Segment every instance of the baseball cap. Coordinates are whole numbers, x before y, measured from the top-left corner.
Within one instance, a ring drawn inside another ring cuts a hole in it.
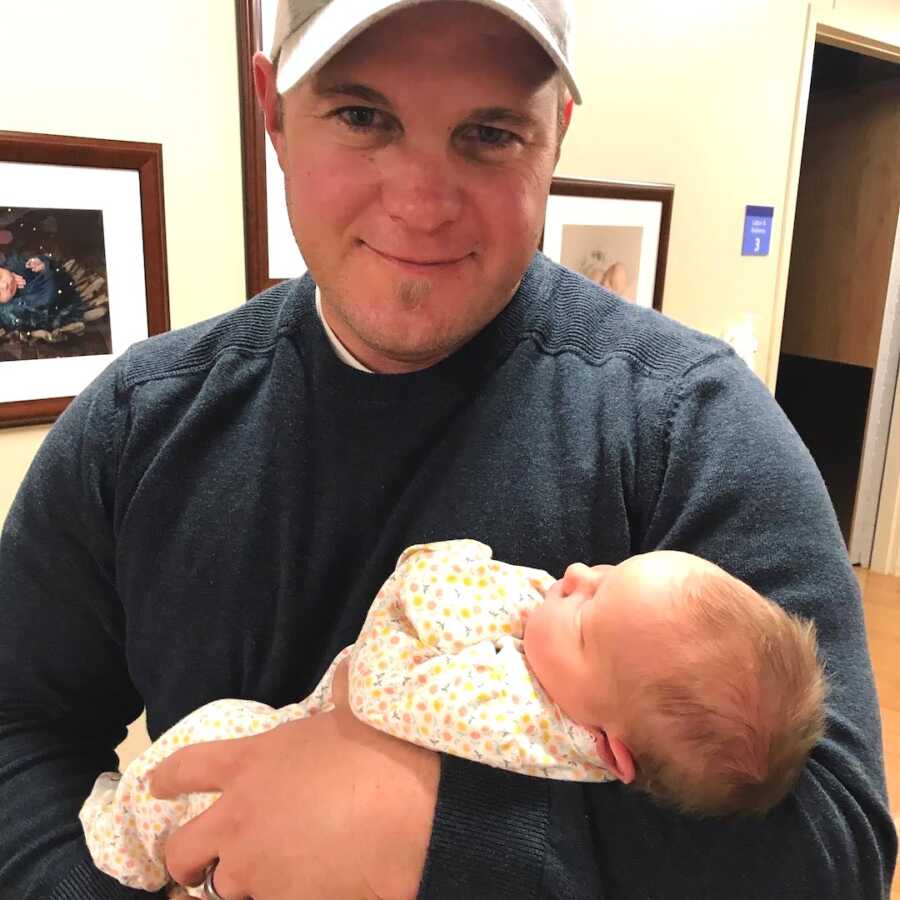
[[[271,57],[277,68],[276,88],[283,95],[305,78],[313,74],[356,37],[376,22],[398,11],[432,0],[305,0],[279,0]],[[569,0],[471,0],[504,15],[528,32],[546,52],[559,70],[575,102],[581,104],[581,96],[573,74],[570,43],[572,26],[572,14]]]

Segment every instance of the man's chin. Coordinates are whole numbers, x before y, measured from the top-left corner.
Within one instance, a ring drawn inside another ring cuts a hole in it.
[[[386,374],[401,374],[430,368],[457,351],[466,341],[462,339],[448,337],[444,340],[435,340],[433,335],[419,339],[412,336],[405,340],[398,340],[395,335],[370,336],[363,347],[354,355],[375,372]]]

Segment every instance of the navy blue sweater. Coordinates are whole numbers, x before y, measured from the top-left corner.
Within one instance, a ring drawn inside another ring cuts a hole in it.
[[[46,438],[8,516],[0,550],[0,898],[72,900],[134,896],[92,868],[75,815],[99,771],[115,768],[114,748],[144,704],[151,738],[211,698],[241,697],[281,706],[307,695],[337,651],[355,639],[372,598],[404,546],[466,535],[490,544],[497,558],[561,573],[569,562],[611,563],[652,548],[682,549],[709,558],[794,612],[815,617],[831,686],[829,729],[794,793],[763,823],[687,820],[622,786],[547,782],[445,757],[421,899],[530,898],[874,900],[886,895],[897,847],[886,805],[879,720],[856,583],[823,485],[810,457],[761,382],[721,343],[630,305],[537,254],[512,302],[489,327],[453,356],[427,371],[395,377],[360,373],[337,360],[316,315],[311,277],[276,287],[225,316],[136,345],[75,400]]]

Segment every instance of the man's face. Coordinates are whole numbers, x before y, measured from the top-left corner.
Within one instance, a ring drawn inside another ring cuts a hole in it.
[[[12,272],[4,268],[0,268],[0,304],[4,304],[12,300],[16,293],[18,288],[18,281]]]
[[[558,97],[554,66],[536,43],[507,18],[476,4],[433,2],[395,14],[368,29],[313,77],[285,95],[282,130],[270,129],[286,179],[286,192],[293,230],[304,259],[322,292],[323,308],[330,325],[352,354],[378,372],[405,372],[428,367],[453,352],[490,322],[509,301],[539,243],[552,173],[558,157]]]

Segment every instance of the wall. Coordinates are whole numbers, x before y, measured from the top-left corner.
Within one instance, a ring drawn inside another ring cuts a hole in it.
[[[777,271],[778,247],[806,25],[807,3],[802,0],[693,0],[676,4],[660,0],[607,3],[582,0],[576,3],[579,20],[576,62],[585,97],[585,107],[579,108],[559,165],[559,174],[622,180],[644,180],[674,183],[676,188],[663,311],[693,326],[720,336],[733,325],[752,321],[759,344],[757,372],[764,373]],[[776,207],[771,256],[761,258],[741,257],[744,210],[748,204]]]
[[[664,311],[687,324],[720,336],[729,330],[751,324],[759,346],[753,368],[774,388],[796,187],[793,157],[802,142],[802,130],[794,131],[805,100],[800,87],[813,30],[808,31],[808,11],[832,28],[858,32],[872,40],[900,44],[900,5],[894,0],[741,0],[725,3],[714,0],[637,0],[609,3],[575,0],[579,24],[575,59],[587,102],[577,112],[558,170],[560,175],[675,183],[676,189]],[[771,256],[746,259],[740,255],[744,210],[748,204],[776,207]]]
[[[236,44],[233,4],[217,0],[163,0],[143,5],[121,0],[28,0],[24,2],[2,1],[3,34],[23,38],[4,41],[4,70],[15,84],[23,84],[15,103],[3,103],[0,125],[3,130],[60,134],[162,143],[163,149],[171,320],[175,327],[210,317],[244,300],[243,225]],[[16,489],[47,429],[38,427],[0,430],[0,458],[5,477],[0,484],[0,523],[5,517]],[[33,42],[25,37],[40,26],[41,65],[34,65]]]
[[[856,32],[870,35],[878,40],[895,45],[900,45],[900,8],[896,0],[833,0],[821,0],[817,5],[821,8],[823,19],[830,20],[834,25]]]

